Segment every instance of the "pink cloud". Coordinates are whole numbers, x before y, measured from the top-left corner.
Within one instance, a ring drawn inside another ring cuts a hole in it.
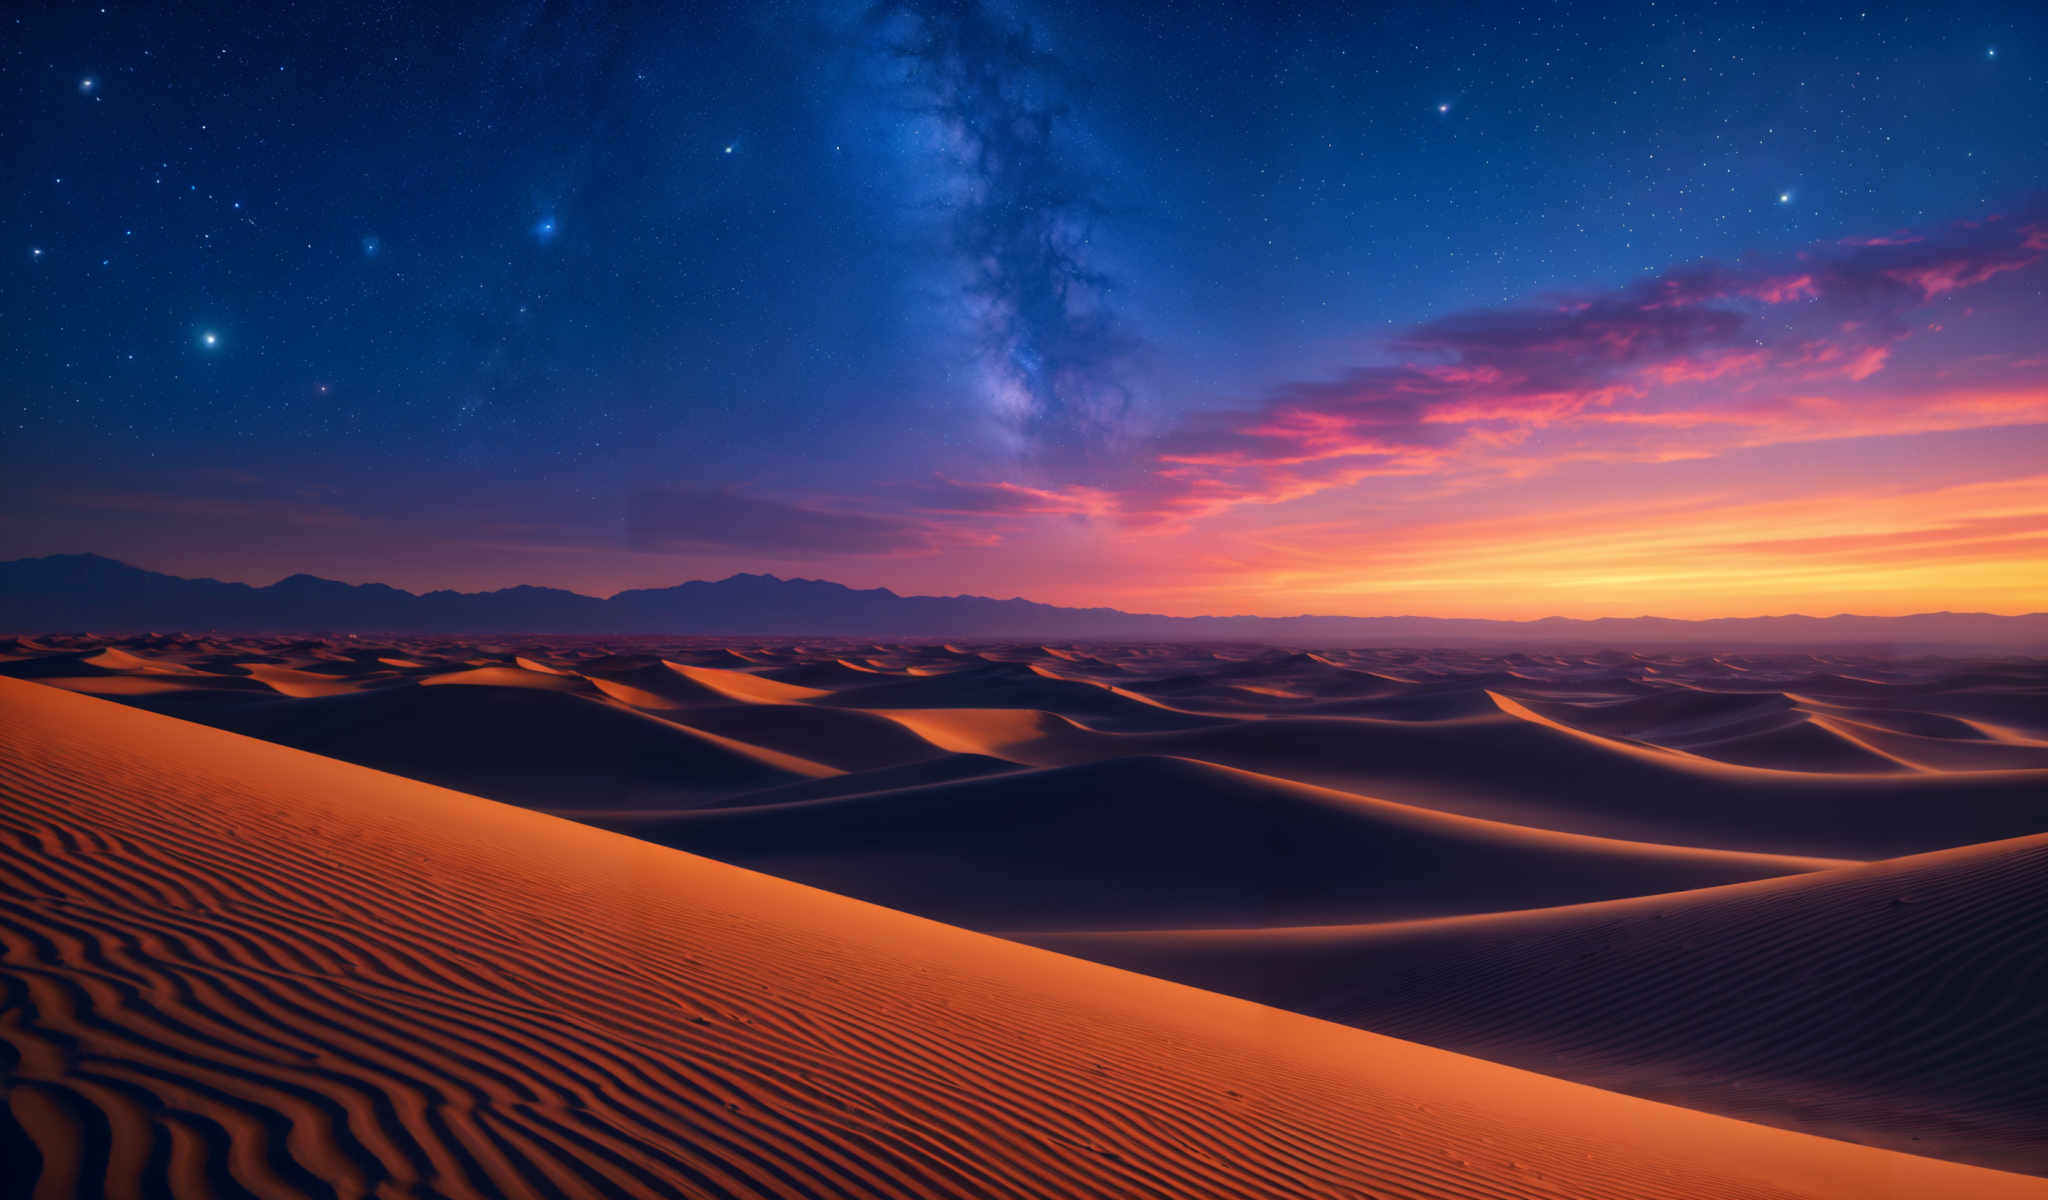
[[[1890,347],[1884,346],[1874,346],[1865,348],[1851,357],[1842,369],[1842,374],[1850,380],[1861,381],[1870,377],[1882,369],[1888,360],[1891,352]]]
[[[1092,487],[1041,488],[1004,481],[964,482],[943,477],[905,489],[913,503],[923,511],[953,515],[1010,517],[1107,515],[1115,506],[1111,493]]]
[[[2032,345],[1984,357],[1997,363],[1936,386],[1913,372],[1926,355],[1900,357],[1909,336],[1955,338],[1916,310],[2040,265],[2048,253],[2048,229],[2037,219],[1996,218],[1919,232],[1829,242],[1780,260],[1693,264],[1626,287],[1526,306],[1461,312],[1410,328],[1383,344],[1392,361],[1274,387],[1260,402],[1238,409],[1199,413],[1143,443],[1133,462],[1084,486],[939,482],[914,498],[922,511],[956,516],[1101,518],[1148,530],[1175,530],[1240,506],[1280,504],[1374,480],[1427,478],[1438,492],[1536,476],[1575,463],[1671,462],[1783,442],[1904,434],[2048,422],[2048,380],[2026,377]],[[2038,303],[2009,288],[1986,317],[1971,310],[1945,312],[1946,322],[2009,335],[2030,318],[1995,306]]]
[[[1816,298],[1820,295],[1819,289],[1812,276],[1807,273],[1792,278],[1765,281],[1753,289],[1751,294],[1769,305]]]
[[[1675,359],[1645,367],[1641,374],[1646,381],[1664,385],[1720,379],[1725,376],[1750,372],[1765,366],[1769,356],[1761,350],[1748,351],[1726,351]]]
[[[1841,381],[1863,386],[1882,376],[1916,322],[1910,312],[1941,297],[2038,264],[2048,251],[2041,225],[1995,217],[1924,234],[1855,239],[1810,249],[1792,258],[1792,264],[1694,265],[1624,289],[1523,308],[1471,311],[1428,322],[1391,340],[1397,365],[1355,369],[1331,381],[1289,383],[1251,411],[1212,415],[1155,441],[1150,474],[1119,487],[1116,510],[1132,521],[1215,512],[1239,504],[1270,504],[1386,474],[1525,475],[1565,461],[1667,461],[1775,441],[1957,428],[2011,419],[2044,420],[2039,392],[2022,389],[1991,405],[1906,389],[1858,399],[1771,389],[1781,382]],[[1771,313],[1797,301],[1789,316]]]

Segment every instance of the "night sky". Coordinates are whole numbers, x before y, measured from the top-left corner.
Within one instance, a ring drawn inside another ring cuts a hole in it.
[[[2048,609],[2048,9],[2036,3],[1306,6],[954,2],[884,5],[45,5],[4,18],[0,304],[5,391],[0,557],[94,550],[156,569],[265,583],[295,571],[417,588],[553,584],[595,593],[750,571],[1159,611],[1507,616]]]

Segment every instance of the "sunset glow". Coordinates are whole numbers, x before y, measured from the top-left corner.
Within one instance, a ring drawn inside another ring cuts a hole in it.
[[[48,293],[16,340],[24,414],[12,438],[0,557],[93,550],[157,570],[262,584],[296,572],[424,590],[541,584],[597,594],[756,571],[928,594],[974,593],[1175,614],[1408,613],[1499,617],[2047,610],[2048,215],[2022,149],[1971,163],[1982,189],[1896,198],[1889,180],[1942,174],[1886,165],[1952,153],[1970,119],[1914,122],[1914,141],[1852,122],[1830,135],[1865,147],[1831,190],[1772,178],[1727,200],[1681,186],[1654,227],[1576,209],[1571,182],[1606,177],[1571,138],[1606,138],[1614,161],[1648,181],[1674,169],[1604,100],[1566,138],[1473,97],[1377,105],[1365,163],[1331,160],[1248,226],[1205,224],[1208,197],[1266,194],[1264,150],[1213,152],[1238,189],[1170,181],[1180,124],[1098,101],[1168,85],[1141,73],[1039,112],[1088,40],[1047,30],[1006,43],[1002,19],[971,6],[894,49],[851,50],[837,68],[872,89],[818,102],[817,120],[847,126],[824,151],[723,123],[682,175],[727,222],[775,232],[672,253],[654,225],[672,169],[621,151],[574,189],[489,178],[412,214],[442,241],[364,220],[328,251],[251,216],[262,204],[170,165],[203,256],[147,262],[190,314],[137,340],[136,290],[101,285],[134,239],[127,182],[98,198],[102,219],[27,261]],[[1427,240],[1324,214],[1354,179],[1421,187],[1446,171],[1468,203],[1414,217]],[[98,121],[130,101],[108,74],[80,105],[75,75],[51,97],[53,126]],[[776,181],[815,172],[844,229],[791,218]],[[573,117],[506,97],[528,138],[583,137]],[[1538,182],[1533,220],[1490,183],[1500,153]],[[1740,150],[1693,149],[1714,179],[1755,170]],[[252,281],[241,304],[213,293],[216,262]],[[635,215],[593,213],[602,184],[636,196]],[[2019,66],[1985,59],[1980,86],[1996,91]],[[1757,115],[1743,127],[1768,143],[1786,122]],[[1858,104],[1854,77],[1811,80]],[[500,223],[467,251],[473,213]],[[217,223],[251,231],[229,247]]]

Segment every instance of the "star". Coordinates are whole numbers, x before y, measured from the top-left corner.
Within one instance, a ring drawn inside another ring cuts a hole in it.
[[[217,347],[219,340],[218,335],[212,331],[205,331],[201,336],[201,341],[203,346],[208,349],[212,349]]]
[[[1987,48],[1987,58],[1995,58],[1997,55],[1997,51],[1995,47]]]
[[[558,227],[555,219],[551,215],[543,218],[535,225],[533,232],[535,236],[543,242],[551,240],[555,236]]]
[[[96,80],[92,77],[86,77],[80,80],[79,89],[82,93],[90,94],[96,89]]]
[[[728,144],[723,147],[723,153],[727,155],[733,154],[735,148],[733,144]]]
[[[32,259],[38,259],[43,256],[43,250],[39,248],[32,248],[30,252]]]
[[[1782,192],[1777,197],[1778,203],[1782,205],[1789,204],[1791,200],[1791,196],[1789,192]]]
[[[1450,107],[1448,103],[1439,103],[1437,106],[1437,111],[1441,114],[1447,114]]]

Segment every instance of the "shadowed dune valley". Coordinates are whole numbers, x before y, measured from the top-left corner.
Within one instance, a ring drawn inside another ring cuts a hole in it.
[[[2040,995],[2048,915],[2048,670],[2036,659],[1803,654],[1272,649],[1264,646],[157,634],[16,636],[0,652],[0,811],[5,1149],[13,1195],[936,1197],[2048,1197],[2048,1044]]]

